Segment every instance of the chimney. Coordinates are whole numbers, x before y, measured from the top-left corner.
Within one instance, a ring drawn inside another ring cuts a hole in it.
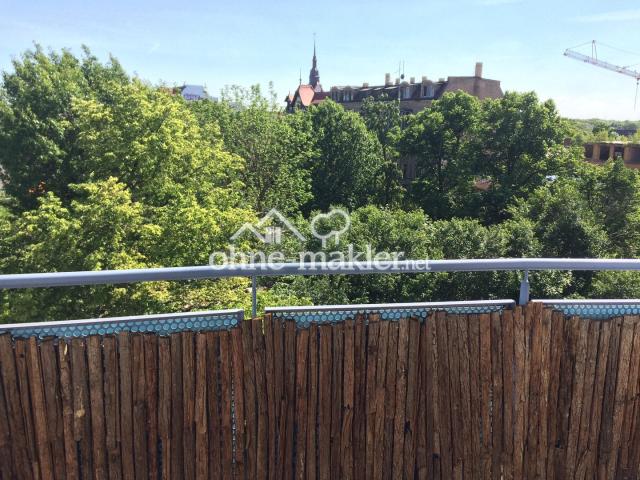
[[[385,73],[385,86],[387,86],[391,85],[391,80],[390,73]]]
[[[395,85],[399,85],[400,80],[401,79],[397,78],[395,80]]]
[[[369,83],[365,82],[364,82],[362,86],[364,87],[362,88],[367,88],[369,87]]]
[[[425,82],[427,82],[427,76],[422,76],[422,80],[423,84]]]
[[[415,77],[410,77],[410,84],[414,84],[415,82]]]
[[[476,62],[475,67],[475,77],[482,78],[483,63],[481,62]]]

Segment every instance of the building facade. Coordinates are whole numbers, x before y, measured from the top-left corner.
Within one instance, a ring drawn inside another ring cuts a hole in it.
[[[482,62],[476,63],[474,76],[451,76],[446,79],[431,80],[424,76],[418,82],[413,76],[408,81],[398,78],[392,82],[390,73],[385,74],[384,84],[372,86],[365,82],[362,86],[333,86],[330,91],[330,98],[334,101],[341,104],[348,110],[360,111],[363,101],[369,97],[377,98],[383,96],[392,99],[399,99],[402,113],[406,114],[418,112],[431,105],[433,101],[438,99],[448,92],[463,91],[480,99],[493,98],[501,98],[503,94],[499,80],[482,78]]]
[[[631,168],[640,168],[640,144],[630,143],[631,142],[611,141],[606,142],[593,142],[585,143],[584,147],[585,151],[585,159],[592,163],[601,164],[610,159],[620,158],[624,161],[625,165]]]
[[[290,113],[300,109],[305,109],[312,105],[320,103],[328,98],[342,105],[346,110],[360,111],[364,100],[369,97],[378,98],[383,96],[389,99],[399,99],[402,114],[415,113],[429,107],[433,101],[438,99],[448,92],[462,91],[481,99],[492,99],[501,98],[503,94],[499,80],[488,79],[483,77],[483,63],[476,62],[474,76],[449,76],[446,80],[442,78],[436,81],[429,79],[424,75],[419,82],[413,76],[407,81],[398,77],[392,82],[390,73],[385,74],[384,84],[372,86],[365,82],[360,86],[332,86],[329,92],[323,90],[317,65],[316,47],[314,42],[312,65],[309,75],[309,84],[300,83],[293,94],[289,94],[285,99],[286,105],[286,111]]]

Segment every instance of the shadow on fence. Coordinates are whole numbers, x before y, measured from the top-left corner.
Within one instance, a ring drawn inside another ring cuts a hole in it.
[[[382,319],[378,313],[357,314],[353,318],[306,326],[272,315],[212,332],[122,333],[70,338],[21,338],[0,334],[0,477],[33,479],[203,478],[336,479],[437,478],[636,478],[640,461],[640,317],[632,316],[601,321],[569,317],[536,304],[484,314],[431,313],[425,318]]]

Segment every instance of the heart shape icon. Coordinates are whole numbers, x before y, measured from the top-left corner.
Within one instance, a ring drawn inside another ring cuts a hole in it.
[[[322,241],[322,247],[325,248],[328,239],[335,236],[335,244],[337,245],[339,241],[339,236],[347,231],[350,227],[351,222],[349,213],[342,209],[333,209],[327,213],[321,213],[314,216],[310,223],[312,234],[314,236]],[[338,230],[332,230],[326,234],[319,233],[316,228],[317,223],[324,220],[329,221],[336,215],[341,216],[344,220],[344,225],[342,229]]]

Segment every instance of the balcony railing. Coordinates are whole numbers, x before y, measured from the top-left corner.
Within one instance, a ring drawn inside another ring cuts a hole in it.
[[[441,272],[522,271],[522,275],[518,303],[524,306],[529,300],[529,271],[559,270],[570,271],[631,271],[640,270],[640,259],[505,258],[495,259],[419,260],[364,262],[333,262],[329,264],[313,263],[265,263],[218,265],[117,270],[41,273],[0,275],[0,289],[13,289],[112,284],[120,284],[151,281],[170,281],[227,278],[232,277],[248,277],[252,279],[252,313],[254,317],[257,313],[257,279],[264,276],[387,274],[407,274]]]

